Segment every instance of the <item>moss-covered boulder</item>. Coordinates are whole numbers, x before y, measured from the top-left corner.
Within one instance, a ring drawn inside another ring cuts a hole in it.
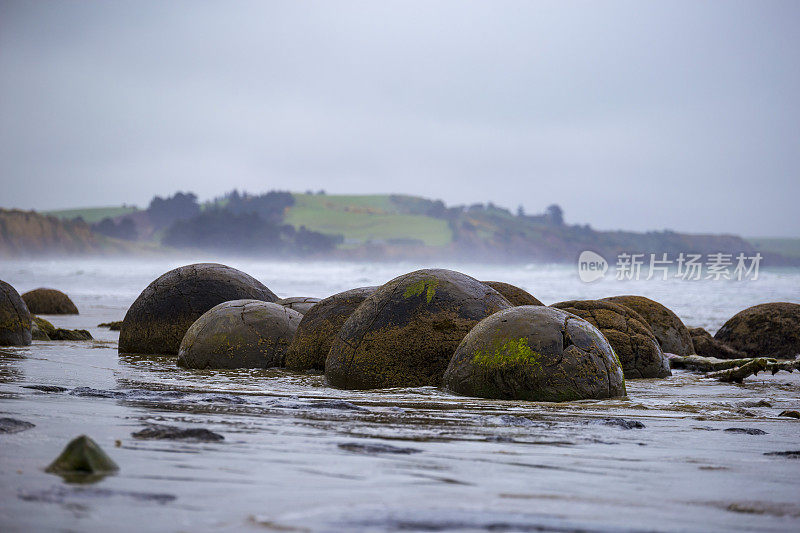
[[[391,280],[366,299],[347,320],[335,338],[326,360],[325,375],[333,386],[350,389],[366,389],[392,387],[438,386],[454,350],[472,327],[485,317],[510,306],[509,302],[496,291],[472,277],[455,271],[440,269],[426,269],[412,272]]]
[[[78,482],[94,481],[106,475],[118,471],[119,467],[100,447],[97,443],[86,435],[82,435],[70,441],[60,455],[47,467],[46,472],[57,474],[69,481]]]
[[[719,359],[737,359],[746,358],[747,354],[741,352],[714,338],[709,332],[702,328],[698,327],[694,328],[689,328],[690,334],[692,338],[693,346],[696,354],[705,357],[711,357]]]
[[[278,299],[275,294],[257,280],[243,272],[221,264],[203,263],[180,267],[164,274],[154,281],[141,293],[128,310],[120,328],[119,353],[162,354],[176,355],[186,331],[204,313],[220,303],[242,299],[252,299],[274,302]]]
[[[671,375],[669,362],[663,353],[654,335],[646,321],[637,313],[629,308],[612,302],[600,300],[574,300],[552,304],[553,307],[572,313],[592,324],[604,335],[614,350],[621,364],[626,379],[645,378],[663,378]]]
[[[302,318],[301,314],[279,304],[255,300],[237,300],[220,304],[203,314],[188,330],[180,346],[177,364],[180,366],[197,369],[220,368],[266,368],[283,366],[286,351]]]
[[[84,329],[72,329],[56,328],[53,332],[48,334],[50,339],[54,341],[79,341],[92,340],[93,338],[89,331]]]
[[[643,317],[652,330],[663,352],[679,355],[689,355],[694,353],[691,337],[687,328],[676,314],[661,304],[643,296],[626,295],[610,297],[603,299],[628,307]]]
[[[494,289],[507,299],[513,306],[530,305],[544,305],[542,302],[523,289],[514,285],[508,283],[496,281],[483,281],[483,283]]]
[[[623,397],[626,393],[623,371],[614,351],[602,333],[588,322],[563,310],[541,306],[518,306],[498,312],[483,320],[470,331],[457,348],[444,376],[444,387],[459,394],[484,398],[556,402]]]
[[[314,305],[320,301],[320,298],[306,297],[290,297],[281,299],[276,302],[281,305],[305,315],[307,311],[311,309]]]
[[[715,339],[752,357],[766,356],[784,358],[793,358],[800,353],[800,304],[781,302],[774,302],[757,305],[746,309],[736,314],[723,325],[716,333]]]
[[[32,315],[32,336],[33,340],[50,341],[50,334],[56,330],[55,326],[51,323],[43,318]]]
[[[79,314],[78,309],[69,297],[64,293],[58,290],[50,288],[39,288],[23,293],[22,298],[28,307],[29,311],[34,314],[44,314],[48,315],[63,314]]]
[[[355,310],[365,299],[376,291],[379,287],[361,287],[336,294],[322,300],[305,313],[287,352],[286,361],[286,367],[297,371],[314,370],[325,371],[325,361],[334,339],[345,322]]]
[[[26,346],[31,344],[32,336],[31,326],[32,324],[31,315],[25,303],[15,289],[9,284],[0,279],[0,346]]]

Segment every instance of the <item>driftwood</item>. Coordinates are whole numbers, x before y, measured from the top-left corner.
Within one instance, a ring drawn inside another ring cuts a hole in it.
[[[761,357],[757,358],[727,359],[720,359],[695,355],[684,356],[670,355],[670,364],[672,368],[684,368],[695,371],[706,372],[706,377],[715,378],[721,381],[741,383],[745,378],[763,371],[768,371],[774,374],[782,370],[789,372],[796,370],[800,371],[800,360],[779,360],[772,358]]]

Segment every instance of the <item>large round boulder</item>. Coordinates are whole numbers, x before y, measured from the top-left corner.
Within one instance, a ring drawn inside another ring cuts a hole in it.
[[[603,300],[574,300],[553,304],[552,307],[567,311],[589,322],[604,335],[614,350],[621,364],[626,379],[645,378],[663,378],[671,375],[669,361],[664,355],[652,331],[643,318],[634,311],[624,306]]]
[[[663,352],[684,356],[694,354],[691,336],[687,328],[676,314],[661,304],[643,296],[625,295],[611,297],[603,299],[628,307],[643,317],[652,330]]]
[[[319,298],[307,297],[289,297],[287,298],[279,299],[276,303],[298,312],[303,315],[321,300]]]
[[[278,299],[275,294],[257,280],[245,273],[225,265],[210,263],[202,263],[180,267],[166,273],[155,280],[141,293],[128,310],[120,328],[119,353],[161,354],[176,355],[186,331],[204,313],[220,303],[242,299],[252,299],[273,302]]]
[[[496,281],[483,281],[483,283],[494,289],[507,299],[513,306],[530,305],[544,305],[542,302],[523,289],[514,285],[508,283]]]
[[[510,306],[509,302],[493,289],[471,277],[455,271],[440,269],[425,269],[402,275],[385,284],[365,300],[345,322],[335,339],[326,360],[325,373],[328,380],[333,386],[350,389],[365,389],[393,387],[439,386],[454,350],[472,327],[485,317]]]
[[[9,284],[0,279],[0,346],[26,346],[31,344],[32,336],[32,324],[31,315],[25,303],[15,289]]]
[[[267,368],[283,366],[286,351],[302,318],[302,314],[275,303],[247,299],[226,302],[213,307],[192,324],[181,342],[177,364],[184,367],[198,369],[221,368]]]
[[[22,294],[22,298],[28,307],[30,313],[37,314],[53,315],[58,314],[79,314],[78,309],[69,297],[64,293],[58,290],[50,288],[38,288]]]
[[[694,349],[696,354],[705,357],[712,357],[720,359],[737,359],[747,357],[747,354],[743,353],[714,338],[709,332],[704,329],[699,327],[689,328],[692,339]]]
[[[715,339],[752,357],[766,356],[784,358],[793,358],[800,353],[800,304],[781,302],[775,302],[753,306],[738,313],[726,322],[716,333]]]
[[[444,375],[444,386],[450,390],[463,395],[495,399],[541,401],[555,402],[623,397],[626,393],[623,371],[614,351],[602,333],[588,322],[563,310],[541,306],[518,306],[498,312],[483,320],[470,331],[459,345]]]
[[[305,313],[293,340],[288,349],[286,359],[286,367],[297,371],[314,370],[325,371],[325,361],[334,339],[345,322],[364,300],[376,291],[379,287],[361,287],[336,294],[322,300],[315,305]]]

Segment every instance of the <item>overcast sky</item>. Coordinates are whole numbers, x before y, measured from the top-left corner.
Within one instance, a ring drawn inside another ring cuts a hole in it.
[[[532,214],[555,202],[563,207],[567,221],[605,229],[729,232],[752,236],[800,236],[800,1],[702,2],[386,2],[135,2],[0,2],[0,206],[42,209],[133,203],[145,207],[153,195],[189,189],[205,200],[234,188],[250,191],[324,189],[330,193],[406,193],[441,199],[450,204],[492,201],[515,210],[520,203]]]

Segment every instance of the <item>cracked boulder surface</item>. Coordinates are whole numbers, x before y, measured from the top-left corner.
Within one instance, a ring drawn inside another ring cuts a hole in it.
[[[50,288],[39,288],[23,293],[22,298],[28,307],[30,313],[35,314],[55,315],[56,314],[79,314],[78,309],[69,297],[64,293],[58,290]]]
[[[511,304],[494,289],[465,274],[445,269],[423,269],[402,275],[388,282],[370,296],[352,313],[336,336],[326,360],[325,374],[330,384],[336,387],[348,389],[367,389],[397,387],[440,386],[446,368],[457,346],[475,324],[498,311],[509,308]]]
[[[316,304],[321,301],[319,298],[307,297],[289,297],[287,298],[279,299],[276,303],[287,307],[304,315]]]
[[[611,346],[599,330],[585,320],[563,310],[544,306],[520,306],[501,311],[483,320],[470,331],[457,348],[444,376],[444,385],[449,391],[468,396],[494,399],[556,402],[624,397],[626,393],[623,370]]]
[[[256,300],[237,300],[219,304],[201,316],[188,330],[180,346],[177,365],[196,369],[227,368],[268,368],[284,366],[286,351],[302,318],[301,314],[278,304]]]
[[[694,353],[691,336],[687,328],[676,314],[662,304],[642,296],[625,295],[609,297],[602,299],[630,308],[641,316],[651,328],[663,352],[679,355],[689,355]]]
[[[334,339],[345,322],[364,300],[376,291],[378,286],[357,288],[335,294],[322,300],[305,313],[287,353],[286,362],[286,367],[292,370],[299,371],[312,370],[325,371],[325,361]]]
[[[607,339],[620,361],[626,379],[649,378],[663,378],[671,375],[670,365],[650,327],[639,314],[627,307],[603,300],[575,300],[556,303],[551,306],[571,313],[587,321],[597,328]]]
[[[711,357],[719,359],[737,359],[746,358],[747,354],[737,350],[714,338],[709,332],[702,328],[698,327],[689,329],[696,355],[705,357]]]
[[[793,358],[800,353],[800,304],[781,302],[774,302],[753,306],[737,313],[723,325],[715,335],[715,339],[751,357],[766,357]]]
[[[26,346],[31,344],[32,336],[32,322],[31,315],[25,303],[16,290],[9,284],[0,279],[0,346]]]
[[[242,299],[254,299],[269,302],[278,300],[277,296],[259,281],[245,273],[224,265],[212,263],[199,263],[180,267],[166,273],[154,281],[141,293],[128,310],[120,328],[119,353],[176,355],[186,331],[204,313],[220,303]]]
[[[514,285],[508,283],[496,281],[482,281],[484,284],[489,286],[494,289],[507,299],[513,306],[530,305],[544,305],[542,302],[523,289]]]

